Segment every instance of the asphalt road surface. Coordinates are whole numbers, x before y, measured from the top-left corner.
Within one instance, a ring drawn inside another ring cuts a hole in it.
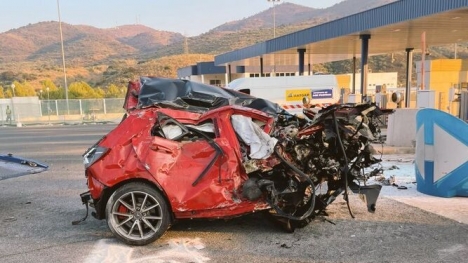
[[[349,214],[345,202],[340,198],[328,208],[328,218],[333,224],[320,218],[304,228],[287,234],[259,213],[230,220],[190,220],[178,222],[161,239],[144,247],[127,246],[113,238],[105,222],[90,217],[82,224],[74,226],[70,222],[84,217],[85,211],[78,195],[86,190],[81,154],[91,145],[116,125],[78,125],[73,126],[14,127],[0,127],[0,154],[10,153],[50,164],[49,171],[37,174],[32,174],[0,181],[0,262],[197,262],[465,262],[468,257],[468,226],[434,214],[383,197],[379,198],[376,214],[368,214],[364,204],[355,196],[350,197],[354,220]]]

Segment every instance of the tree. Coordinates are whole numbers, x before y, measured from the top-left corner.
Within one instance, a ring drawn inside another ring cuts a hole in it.
[[[124,95],[124,89],[122,88],[120,88],[116,85],[115,84],[111,84],[107,89],[105,96],[105,98],[116,98],[123,97]]]
[[[79,81],[81,82],[74,82],[70,84],[68,89],[69,93],[69,98],[72,99],[96,98],[102,98],[102,95],[97,91],[90,86],[85,82],[83,81]]]
[[[46,91],[47,87],[49,88],[49,92],[50,92],[58,91],[59,90],[57,86],[56,86],[52,80],[48,79],[41,81],[41,89],[44,91]]]
[[[28,82],[24,81],[21,83],[17,81],[15,81],[11,84],[14,85],[14,91],[13,95],[18,97],[22,97],[35,96],[37,95],[32,85]]]
[[[47,89],[44,90],[44,98],[48,98],[46,96],[51,99],[65,99],[65,92],[64,88],[60,87],[58,87],[57,90],[50,91],[50,87],[47,95]]]
[[[5,71],[1,73],[0,74],[0,80],[2,81],[6,81],[8,82],[13,81],[15,80],[17,76],[18,75],[11,71]]]
[[[4,96],[5,98],[9,98],[13,97],[13,94],[11,88],[7,88],[5,92],[4,90]]]

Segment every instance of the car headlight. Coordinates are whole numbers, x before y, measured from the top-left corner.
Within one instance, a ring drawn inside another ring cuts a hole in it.
[[[83,161],[85,168],[88,168],[90,166],[95,162],[101,158],[107,153],[109,149],[104,147],[96,146],[94,146],[87,150],[83,156]]]

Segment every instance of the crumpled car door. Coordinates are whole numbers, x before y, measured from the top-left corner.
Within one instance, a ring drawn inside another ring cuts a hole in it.
[[[221,173],[225,172],[226,168],[224,152],[214,139],[204,137],[202,132],[198,132],[194,129],[181,124],[174,119],[170,119],[167,123],[152,129],[151,136],[138,136],[134,138],[133,142],[138,158],[159,184],[168,197],[174,211],[201,210],[212,209],[216,207],[233,205],[232,194],[226,194],[232,188],[232,182],[223,182]],[[177,140],[165,138],[167,136]],[[162,129],[170,126],[170,129]]]

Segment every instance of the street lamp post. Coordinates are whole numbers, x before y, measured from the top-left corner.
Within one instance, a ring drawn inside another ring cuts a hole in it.
[[[273,37],[276,38],[276,10],[275,5],[278,1],[278,3],[282,0],[267,0],[268,2],[272,2],[273,6]],[[272,54],[273,58],[273,75],[276,75],[276,65],[275,56],[276,55]]]
[[[455,43],[454,46],[454,59],[457,59],[457,53],[458,43]]]
[[[49,91],[49,87],[46,87],[47,95],[47,107],[48,115],[49,125],[51,124],[50,121],[50,110],[51,112],[50,105],[50,100]]]
[[[16,87],[14,83],[12,83],[11,86],[13,95],[11,96],[13,96],[11,101],[12,105],[12,113],[13,113],[12,115],[14,118],[17,123],[17,118],[15,117],[16,113],[15,105],[14,103],[15,91],[15,87]],[[10,120],[10,125],[11,123],[11,118]]]
[[[39,101],[40,105],[41,117],[43,116],[43,91],[44,90],[40,89],[38,95],[39,93]]]
[[[63,64],[64,81],[65,89],[65,96],[66,100],[67,114],[70,114],[69,111],[68,89],[67,80],[66,70],[65,57],[64,48],[63,37],[61,20],[60,7],[59,0],[57,0],[57,6],[59,22],[59,27],[61,43],[62,62]]]
[[[274,39],[276,36],[276,16],[275,5],[278,1],[278,3],[282,0],[267,0],[268,2],[272,2],[273,6],[273,27]]]

